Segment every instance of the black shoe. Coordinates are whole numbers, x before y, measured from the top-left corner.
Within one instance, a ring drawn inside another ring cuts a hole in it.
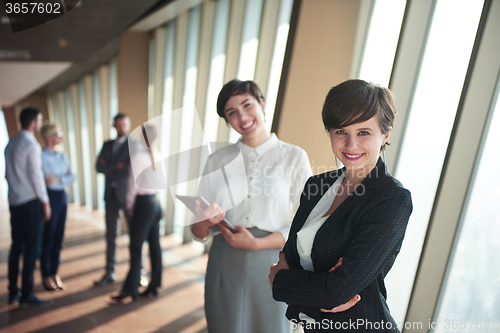
[[[149,288],[140,294],[141,297],[157,297],[158,295],[158,291],[155,287],[155,289],[149,289]]]
[[[40,308],[49,306],[53,304],[53,300],[41,300],[37,298],[33,295],[28,298],[29,299],[24,300],[20,300],[20,308]]]
[[[107,285],[112,284],[115,282],[115,279],[113,275],[107,274],[100,279],[102,280],[96,281],[94,282],[94,286],[103,286]]]
[[[111,296],[111,299],[119,302],[123,302],[126,298],[131,297],[134,302],[136,298],[136,295],[125,291],[122,291],[119,295],[115,296]]]
[[[20,296],[17,292],[16,294],[10,295],[9,296],[8,300],[8,304],[18,304],[20,300]]]

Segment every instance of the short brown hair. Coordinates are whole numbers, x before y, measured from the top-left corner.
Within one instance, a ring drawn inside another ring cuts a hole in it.
[[[325,100],[322,111],[323,122],[326,130],[337,129],[345,127],[357,123],[365,122],[375,116],[377,116],[383,134],[387,134],[393,125],[396,111],[393,95],[389,89],[358,79],[352,79],[339,84],[331,88]]]
[[[257,99],[258,102],[261,103],[261,98],[265,99],[260,89],[255,82],[250,80],[246,81],[242,81],[237,79],[235,79],[226,83],[221,90],[218,97],[217,104],[217,112],[219,116],[223,118],[227,121],[224,112],[225,105],[232,96],[248,93]]]

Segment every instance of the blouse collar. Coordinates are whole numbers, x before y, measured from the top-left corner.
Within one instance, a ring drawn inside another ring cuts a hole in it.
[[[241,141],[241,137],[237,142],[236,145],[240,148],[243,153],[247,155],[254,153],[258,156],[262,155],[270,149],[274,147],[278,142],[279,141],[275,133],[271,133],[271,137],[257,147],[251,147],[245,144]]]

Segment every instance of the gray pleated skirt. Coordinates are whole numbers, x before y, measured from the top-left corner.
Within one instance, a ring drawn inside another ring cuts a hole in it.
[[[275,301],[272,297],[268,276],[271,265],[279,260],[279,248],[256,251],[251,251],[233,248],[225,240],[222,235],[218,235],[213,238],[213,242],[210,250],[206,276],[205,293],[205,309],[208,333],[291,333],[291,326],[285,315],[287,307],[285,303]],[[263,237],[271,233],[254,228],[248,230],[256,237]]]

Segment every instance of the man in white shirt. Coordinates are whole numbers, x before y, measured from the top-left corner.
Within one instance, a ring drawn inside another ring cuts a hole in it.
[[[8,272],[9,282],[9,304],[20,303],[20,308],[43,307],[53,304],[52,300],[40,300],[33,294],[33,271],[40,254],[44,222],[50,219],[51,211],[42,169],[41,156],[41,148],[34,135],[40,130],[42,123],[42,115],[38,110],[31,108],[25,108],[20,115],[20,119],[22,130],[10,140],[5,150],[6,172],[5,176],[9,185],[8,195],[11,217],[11,227],[12,243],[9,258]],[[23,264],[21,298],[17,284],[19,269],[19,260],[22,253],[24,258]]]

